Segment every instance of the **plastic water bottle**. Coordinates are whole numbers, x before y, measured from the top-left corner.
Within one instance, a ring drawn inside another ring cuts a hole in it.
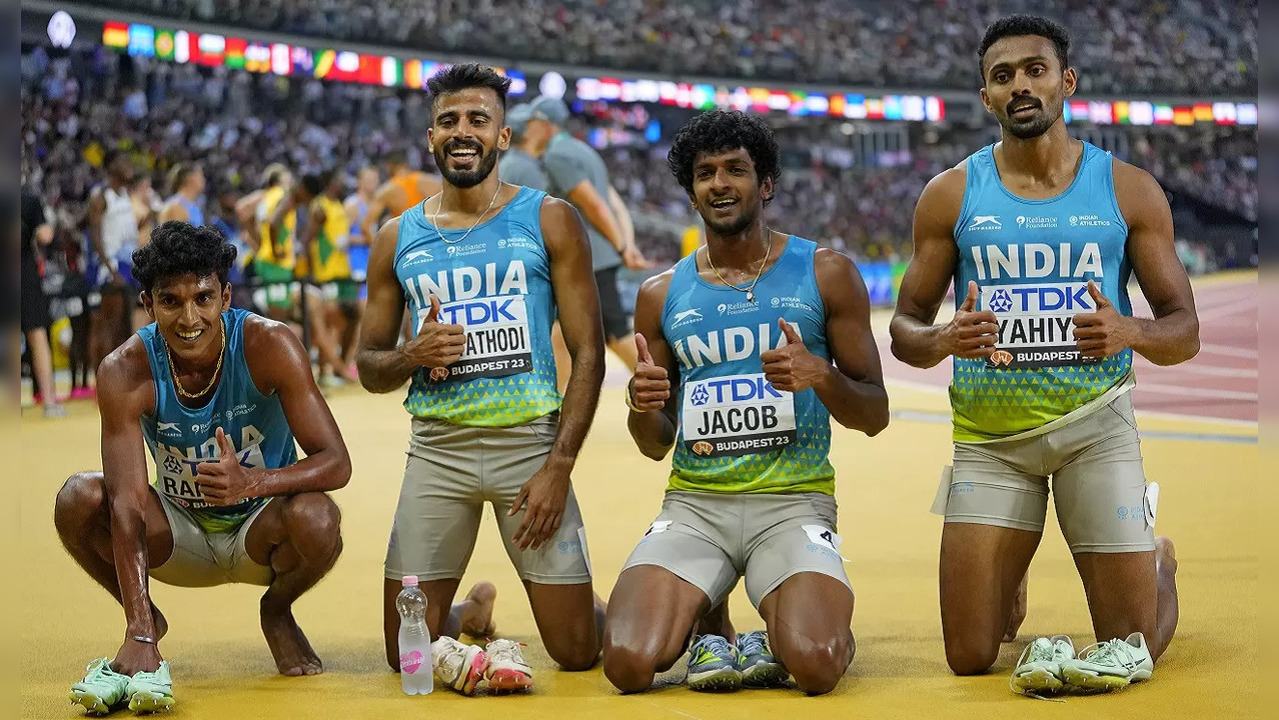
[[[418,586],[418,578],[414,576],[405,576],[402,581],[402,590],[396,600],[396,606],[401,618],[398,642],[401,673],[402,691],[408,695],[424,695],[433,692],[433,669],[431,640],[425,617],[427,599]]]

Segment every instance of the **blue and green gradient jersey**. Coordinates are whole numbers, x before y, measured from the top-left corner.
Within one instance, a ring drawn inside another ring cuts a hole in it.
[[[791,236],[776,263],[757,281],[755,302],[748,302],[743,291],[707,282],[698,273],[695,254],[683,258],[675,268],[662,314],[662,332],[679,363],[679,428],[668,489],[726,493],[761,493],[834,492],[834,471],[829,462],[830,427],[828,411],[811,389],[798,393],[776,390],[764,378],[760,353],[788,343],[777,322],[782,317],[797,330],[809,352],[828,360],[824,305],[818,289],[814,269],[815,242]]]
[[[1132,272],[1125,253],[1128,230],[1115,198],[1111,155],[1086,142],[1075,180],[1064,192],[1051,199],[1029,200],[1015,196],[1001,183],[991,145],[968,157],[965,195],[954,235],[959,250],[955,281],[957,304],[962,302],[970,279],[980,286],[978,309],[993,311],[999,320],[998,352],[989,360],[954,359],[954,377],[949,391],[954,419],[954,440],[970,442],[1004,438],[1030,431],[1064,416],[1102,395],[1132,372],[1131,349],[1097,362],[1081,358],[1073,336],[1073,315],[1095,311],[1095,304],[1086,288],[1091,279],[1122,315],[1132,314],[1126,285]]]
[[[215,430],[222,428],[242,467],[257,469],[279,469],[297,462],[295,440],[277,395],[263,395],[254,384],[245,358],[243,336],[245,319],[251,314],[241,309],[232,309],[222,314],[227,338],[221,374],[212,399],[202,408],[189,408],[178,401],[167,357],[166,345],[154,322],[138,331],[146,348],[156,390],[155,415],[140,418],[140,425],[156,466],[155,489],[188,512],[207,533],[232,532],[270,498],[252,498],[230,507],[208,506],[196,482],[198,464],[221,458]]]
[[[558,410],[561,404],[550,334],[556,312],[549,260],[541,232],[540,215],[544,192],[521,187],[516,196],[491,219],[471,229],[441,229],[429,222],[420,203],[402,214],[393,267],[409,304],[415,336],[431,308],[430,295],[436,295],[442,307],[438,322],[464,326],[467,344],[461,359],[446,368],[418,368],[413,374],[405,406],[413,416],[443,420],[457,425],[503,427],[519,425]]]

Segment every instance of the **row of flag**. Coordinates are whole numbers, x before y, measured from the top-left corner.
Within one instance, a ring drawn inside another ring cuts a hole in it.
[[[437,62],[325,49],[316,50],[296,45],[252,42],[241,38],[160,28],[149,25],[107,22],[103,30],[103,45],[135,56],[150,57],[167,61],[282,75],[311,76],[317,79],[418,89],[425,89],[427,81],[442,67]],[[527,91],[523,73],[496,68],[513,80],[511,93],[517,96]]]
[[[283,75],[309,76],[324,80],[421,89],[441,66],[438,62],[326,49],[315,50],[297,45],[251,42],[241,38],[160,28],[144,24],[109,22],[103,26],[103,45],[129,54],[168,61]],[[944,99],[935,96],[897,95],[826,94],[753,87],[730,87],[665,81],[583,77],[575,82],[578,100],[635,103],[656,103],[698,110],[721,108],[760,112],[783,112],[798,116],[817,115],[867,120],[942,121],[946,111]],[[1065,103],[1064,114],[1066,122],[1089,122],[1100,125],[1190,125],[1207,122],[1223,125],[1257,125],[1257,103],[1214,102],[1180,106],[1142,101],[1101,101],[1071,100]],[[519,96],[528,91],[524,73],[497,68],[512,80],[511,95]]]

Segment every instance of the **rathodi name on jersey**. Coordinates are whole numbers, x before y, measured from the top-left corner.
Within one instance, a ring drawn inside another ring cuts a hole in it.
[[[468,380],[479,377],[500,377],[530,371],[533,365],[526,300],[528,286],[524,261],[514,260],[502,271],[500,283],[497,263],[488,263],[481,267],[461,266],[431,274],[424,273],[405,279],[405,286],[419,311],[419,324],[429,315],[430,296],[434,295],[442,302],[438,322],[464,326],[466,346],[461,358],[443,372],[431,372],[432,379]]]

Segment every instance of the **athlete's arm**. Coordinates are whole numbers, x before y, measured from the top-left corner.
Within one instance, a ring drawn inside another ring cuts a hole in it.
[[[628,248],[634,246],[635,236],[633,222],[629,210],[624,201],[615,189],[610,185],[608,191],[608,203],[617,221],[622,239],[623,247]]]
[[[640,376],[639,369],[626,390],[631,395],[632,403],[642,411],[630,410],[628,417],[628,430],[641,453],[656,461],[662,461],[675,443],[678,424],[678,396],[670,390],[679,387],[679,368],[661,329],[661,313],[665,304],[673,270],[669,270],[645,280],[638,292],[634,317],[634,327],[637,338],[643,336],[648,358],[640,357],[641,365],[651,365],[658,371],[650,378]]]
[[[824,376],[812,387],[833,418],[844,427],[864,432],[869,436],[875,436],[889,424],[889,402],[884,386],[880,357],[870,323],[870,303],[867,289],[858,269],[849,258],[833,250],[819,249],[814,257],[818,287],[827,310],[826,334],[834,365],[827,363]]]
[[[91,196],[88,206],[88,218],[90,241],[103,266],[109,270],[117,283],[121,282],[114,259],[107,257],[104,244],[103,233],[103,220],[106,208],[105,190],[100,188]]]
[[[262,190],[257,190],[245,196],[236,202],[235,209],[236,218],[242,233],[242,237],[255,252],[260,246],[261,240],[259,233],[257,219],[257,207],[264,193]]]
[[[249,318],[244,325],[244,352],[255,386],[265,395],[277,394],[290,429],[305,457],[285,468],[245,470],[251,481],[245,497],[271,497],[292,495],[305,492],[322,492],[340,489],[347,484],[351,474],[350,458],[339,429],[327,404],[315,383],[308,355],[297,337],[287,325],[262,318]]]
[[[438,323],[439,301],[431,295],[432,309],[426,318],[412,320],[420,327],[416,336],[397,347],[405,306],[405,298],[394,269],[394,260],[401,220],[397,217],[388,222],[377,234],[372,246],[367,273],[367,305],[361,322],[360,347],[356,360],[362,386],[371,392],[380,393],[391,392],[401,387],[418,367],[446,367],[460,358],[465,349],[464,327],[454,324]]]
[[[949,356],[985,357],[994,352],[998,329],[996,316],[990,312],[974,312],[965,304],[948,324],[933,325],[959,262],[953,231],[962,205],[965,186],[965,172],[958,168],[952,168],[935,177],[925,188],[916,206],[913,227],[914,253],[900,285],[897,307],[890,325],[892,354],[912,367],[931,368]]]
[[[189,214],[183,204],[175,199],[165,204],[158,218],[158,222],[176,221],[189,222],[190,218]]]
[[[362,225],[362,229],[366,237],[375,238],[378,232],[378,224],[389,206],[404,192],[396,183],[388,181],[380,187],[369,206],[368,210]]]
[[[1120,209],[1129,227],[1126,253],[1145,297],[1150,305],[1154,319],[1121,316],[1108,299],[1100,299],[1097,312],[1076,315],[1074,335],[1085,357],[1107,357],[1129,347],[1156,365],[1173,365],[1193,358],[1200,349],[1199,324],[1189,277],[1175,250],[1172,216],[1167,198],[1155,179],[1146,171],[1115,159],[1114,174],[1116,195]]]
[[[346,215],[348,226],[354,228],[349,237],[349,241],[350,245],[370,245],[363,230],[363,223],[360,223],[358,228],[356,228],[356,222],[359,217],[359,200],[358,196],[351,196],[344,203],[344,210]]]
[[[604,345],[602,324],[587,235],[577,212],[567,202],[548,197],[543,200],[540,212],[540,226],[549,258],[551,279],[565,345],[571,357],[571,376],[564,394],[556,439],[544,464],[522,487],[513,501],[508,514],[513,515],[523,509],[524,513],[512,539],[522,549],[537,549],[559,529],[571,484],[571,471],[594,418],[604,374]]]
[[[606,201],[588,180],[583,180],[568,192],[568,199],[581,213],[608,241],[620,253],[628,247],[614,213]]]
[[[135,336],[107,356],[98,368],[98,396],[102,426],[101,447],[104,480],[110,516],[112,551],[126,619],[125,638],[137,636],[154,639],[157,635],[149,597],[147,530],[143,514],[150,494],[145,443],[139,422],[142,417],[154,412],[154,386],[142,341]],[[136,647],[133,652],[144,654],[151,652],[144,647]],[[126,639],[125,645],[146,645]]]
[[[579,216],[572,206],[561,200],[548,197],[543,200],[540,217],[544,240],[550,259],[551,278],[564,341],[571,356],[571,376],[564,394],[559,431],[550,459],[572,466],[594,418],[605,370],[603,329],[587,234]]]
[[[374,236],[367,269],[367,304],[362,318],[358,352],[356,358],[360,382],[366,390],[376,393],[390,392],[402,387],[417,366],[397,350],[397,344],[402,326],[405,307],[405,297],[394,271],[394,257],[399,231],[400,221],[397,217],[385,224]],[[366,218],[366,226],[378,203],[375,199]]]

